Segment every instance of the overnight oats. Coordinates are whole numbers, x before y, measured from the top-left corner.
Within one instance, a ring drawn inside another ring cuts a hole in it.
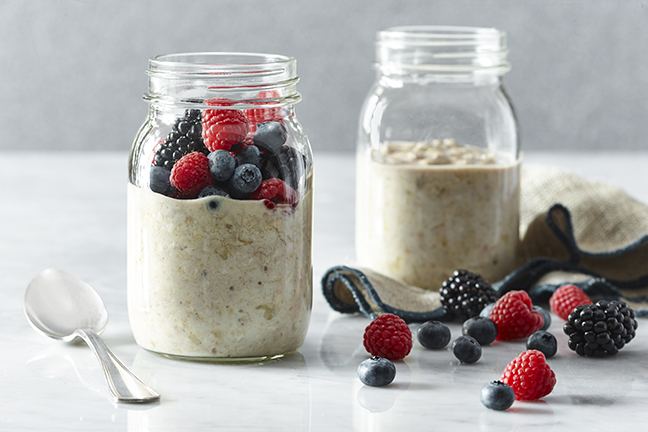
[[[356,227],[356,254],[360,264],[377,270],[408,284],[428,289],[437,289],[457,268],[467,268],[482,275],[487,281],[498,281],[514,268],[519,238],[518,229],[519,207],[519,161],[484,149],[461,145],[453,140],[446,139],[429,142],[388,142],[381,145],[379,150],[370,150],[371,156],[358,158],[357,220]]]
[[[280,56],[210,53],[163,56],[151,59],[149,70],[149,117],[137,137],[132,151],[128,189],[128,302],[130,323],[137,343],[147,350],[174,357],[214,361],[271,359],[293,352],[302,345],[308,328],[312,303],[312,158],[308,141],[295,117],[293,104],[299,100],[293,59]],[[281,70],[284,75],[267,72]]]

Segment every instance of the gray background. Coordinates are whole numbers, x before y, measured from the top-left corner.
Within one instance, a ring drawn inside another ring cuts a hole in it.
[[[0,150],[128,150],[148,108],[141,98],[147,87],[147,59],[156,54],[192,51],[244,51],[286,54],[297,58],[303,100],[296,109],[316,151],[353,151],[360,107],[374,79],[373,46],[375,32],[394,25],[459,25],[495,27],[508,32],[512,70],[503,80],[517,108],[524,150],[583,149],[645,149],[648,129],[648,0],[399,0],[329,0],[320,2],[292,0],[182,1],[0,0],[0,131]]]

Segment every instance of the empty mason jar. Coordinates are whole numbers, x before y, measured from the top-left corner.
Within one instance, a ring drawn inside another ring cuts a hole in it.
[[[502,76],[510,69],[504,32],[488,28],[439,27],[396,27],[378,33],[376,45],[377,79],[365,102],[361,115],[357,151],[356,253],[359,264],[376,270],[414,286],[435,290],[457,269],[465,269],[481,274],[489,282],[497,281],[514,268],[518,244],[520,154],[515,114],[502,84]]]

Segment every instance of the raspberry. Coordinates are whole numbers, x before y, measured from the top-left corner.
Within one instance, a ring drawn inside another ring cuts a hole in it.
[[[532,309],[533,306],[530,298],[526,291],[510,291],[503,296],[497,301],[490,314],[490,319],[497,324],[498,333],[496,340],[500,340],[505,341],[526,338],[541,328],[544,322],[542,315],[538,312]]]
[[[407,356],[411,350],[412,346],[412,335],[410,330],[405,321],[393,314],[383,314],[372,321],[365,330],[364,334],[363,343],[365,348],[371,355],[385,358],[392,361],[401,360]]]
[[[250,132],[255,132],[258,124],[269,121],[282,122],[283,120],[283,112],[281,107],[273,107],[271,108],[258,108],[245,110],[245,114],[248,120]],[[258,99],[270,99],[279,97],[279,93],[275,91],[261,91],[258,95]],[[254,104],[263,105],[269,104],[267,102],[262,101],[258,102],[254,102]]]
[[[193,152],[184,156],[176,162],[171,171],[170,181],[171,185],[177,189],[183,194],[190,198],[194,198],[199,194],[202,189],[211,184],[211,178],[209,170],[209,162],[207,156],[199,152]]]
[[[560,287],[553,293],[549,301],[551,311],[564,320],[567,320],[570,313],[579,305],[592,304],[591,300],[585,292],[575,285],[568,284]]]
[[[251,195],[250,198],[254,200],[269,200],[277,204],[294,204],[296,201],[296,192],[282,180],[277,178],[272,178],[262,181],[260,185]]]
[[[512,387],[515,393],[515,399],[522,401],[532,401],[537,400],[551,393],[555,385],[556,381],[555,374],[546,362],[546,358],[542,352],[535,350],[527,350],[510,362],[506,367],[500,379],[504,383]]]
[[[212,152],[221,149],[229,151],[234,146],[245,139],[249,128],[247,119],[242,111],[233,109],[208,109],[203,113],[202,124],[202,135],[205,146]]]
[[[478,274],[472,273],[466,270],[456,270],[450,278],[443,282],[442,286],[439,291],[440,296],[440,300],[447,314],[463,321],[469,318],[477,316],[486,305],[496,300],[497,296],[493,288]]]

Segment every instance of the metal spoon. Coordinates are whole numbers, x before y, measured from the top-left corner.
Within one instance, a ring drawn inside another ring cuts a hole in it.
[[[143,403],[157,401],[161,396],[140,380],[118,360],[98,335],[107,327],[108,315],[102,300],[92,287],[71,273],[55,269],[47,269],[38,274],[29,284],[25,292],[24,307],[29,322],[36,331],[54,339],[70,342],[81,339],[85,341],[99,360],[108,383],[112,399],[116,402]]]

